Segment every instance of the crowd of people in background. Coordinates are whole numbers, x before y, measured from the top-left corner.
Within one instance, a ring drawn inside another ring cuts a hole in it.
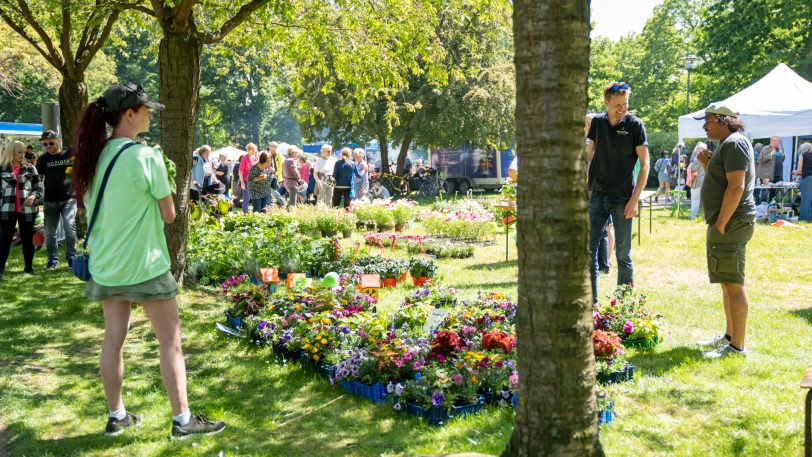
[[[241,207],[243,212],[265,212],[269,206],[288,207],[298,204],[314,204],[321,203],[329,206],[349,208],[351,201],[363,198],[374,199],[390,198],[389,190],[373,177],[378,176],[381,169],[381,161],[373,162],[365,149],[343,147],[337,157],[333,153],[333,147],[328,144],[322,145],[317,158],[304,153],[298,146],[272,141],[260,152],[255,142],[245,145],[246,153],[231,163],[223,153],[213,158],[210,146],[204,145],[194,151],[190,184],[190,198],[198,202],[203,197],[223,195]],[[408,157],[404,167],[411,170],[412,164]],[[418,168],[422,166],[422,161],[417,161]]]

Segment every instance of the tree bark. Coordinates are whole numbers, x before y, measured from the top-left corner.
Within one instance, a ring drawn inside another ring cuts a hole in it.
[[[806,51],[804,52],[805,57],[800,66],[799,71],[801,76],[808,80],[812,80],[812,27],[810,27],[807,33],[807,35],[805,47]]]
[[[385,175],[390,174],[388,162],[389,162],[388,153],[388,139],[386,135],[379,135],[377,139],[378,139],[380,152],[381,164],[381,169],[380,171],[382,176]]]
[[[72,77],[63,73],[63,78],[58,92],[58,96],[60,111],[60,125],[63,142],[66,146],[71,144],[72,136],[78,123],[79,117],[84,106],[86,105],[88,96],[83,74]]]
[[[194,31],[194,27],[190,25],[178,33],[172,32],[164,27],[164,35],[160,43],[159,56],[160,99],[167,107],[161,114],[161,134],[162,148],[175,163],[177,169],[176,182],[178,191],[174,198],[177,211],[177,217],[173,224],[166,225],[165,232],[172,265],[172,274],[180,284],[186,264],[186,245],[188,233],[189,199],[188,187],[190,176],[195,127],[197,119],[197,115],[200,81],[200,58],[202,50],[202,43]]]
[[[586,110],[589,45],[589,0],[517,0],[514,4],[514,28],[517,99],[516,109],[517,143],[521,164],[517,198],[519,219],[519,272],[517,336],[521,343],[518,349],[519,397],[514,430],[503,456],[603,456],[598,436],[593,348],[591,341],[592,327],[587,248],[588,228],[587,196],[584,184],[585,165],[582,159],[582,136],[583,114]]]
[[[410,147],[413,137],[413,133],[407,133],[404,137],[398,157],[397,162],[396,169],[399,176],[405,175],[406,170],[404,170],[405,160],[407,156],[409,147]]]

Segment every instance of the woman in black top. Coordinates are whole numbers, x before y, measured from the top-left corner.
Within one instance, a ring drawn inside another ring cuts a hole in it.
[[[339,207],[343,196],[343,208],[348,209],[350,205],[350,192],[352,184],[353,166],[351,160],[351,152],[350,148],[346,147],[341,150],[341,160],[337,161],[333,173],[335,180],[335,187],[332,200],[333,207]]]

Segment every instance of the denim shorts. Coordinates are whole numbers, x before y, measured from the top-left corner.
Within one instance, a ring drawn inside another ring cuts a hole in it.
[[[176,281],[169,271],[159,276],[139,284],[118,286],[106,286],[98,284],[91,278],[88,282],[85,292],[85,297],[92,301],[113,300],[117,301],[146,302],[167,300],[176,297],[179,293],[179,289]]]
[[[711,283],[725,283],[744,284],[746,260],[746,244],[752,238],[754,231],[754,221],[752,220],[734,218],[729,221],[726,228],[725,234],[721,234],[713,225],[708,225],[706,247],[709,278]]]

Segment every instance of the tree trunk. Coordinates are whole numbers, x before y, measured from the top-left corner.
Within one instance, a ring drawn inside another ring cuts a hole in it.
[[[405,175],[406,170],[404,170],[405,160],[407,156],[409,147],[410,147],[413,137],[413,133],[407,133],[404,137],[398,157],[397,162],[396,169],[399,176]]]
[[[77,77],[71,77],[67,74],[63,74],[62,84],[59,86],[58,96],[60,112],[60,127],[64,145],[69,146],[71,143],[72,137],[77,125],[81,111],[86,104],[88,96],[87,92],[87,88],[84,82],[84,74]]]
[[[812,27],[810,27],[807,33],[805,48],[806,50],[804,54],[805,56],[803,59],[799,69],[799,72],[801,76],[808,80],[812,80]]]
[[[161,114],[161,134],[162,148],[175,163],[177,168],[177,193],[174,197],[177,213],[176,221],[164,227],[172,265],[172,274],[181,284],[186,262],[186,245],[188,233],[188,204],[189,196],[188,187],[190,176],[195,127],[197,119],[197,114],[200,80],[200,60],[202,44],[190,25],[183,33],[171,33],[165,29],[159,48],[160,101],[167,106]]]
[[[388,162],[389,162],[388,153],[388,139],[386,135],[379,135],[377,139],[378,139],[380,152],[381,164],[381,175],[385,175],[390,174]]]
[[[550,1],[518,0],[514,3],[514,25],[517,102],[516,106],[517,144],[521,166],[517,198],[519,219],[519,275],[517,333],[518,340],[519,399],[514,430],[503,456],[590,456],[603,455],[598,438],[590,291],[588,277],[588,219],[581,132],[586,107],[589,46],[589,2],[585,0]]]

